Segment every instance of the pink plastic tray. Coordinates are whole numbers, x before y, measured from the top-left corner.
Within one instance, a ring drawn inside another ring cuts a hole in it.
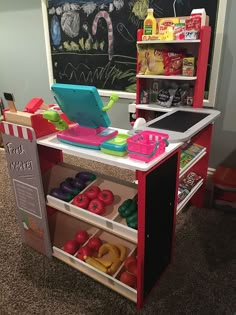
[[[128,149],[128,156],[131,158],[143,161],[148,162],[165,152],[165,149],[168,144],[168,141],[169,135],[167,134],[157,132],[147,131],[143,131],[127,139]]]

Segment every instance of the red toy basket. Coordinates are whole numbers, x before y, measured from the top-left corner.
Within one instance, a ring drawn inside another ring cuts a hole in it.
[[[128,156],[131,158],[143,161],[148,162],[165,152],[165,147],[169,144],[167,139],[169,138],[169,135],[167,134],[157,132],[147,131],[143,131],[127,139],[128,148]]]

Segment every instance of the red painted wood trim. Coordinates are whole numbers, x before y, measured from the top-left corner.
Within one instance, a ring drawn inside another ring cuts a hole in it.
[[[193,105],[194,108],[201,108],[203,104],[206,78],[207,74],[208,60],[210,43],[211,31],[211,27],[207,26],[203,27],[202,27],[200,34],[200,38],[201,42],[200,41],[199,48],[197,62],[197,71],[196,73],[197,79],[195,83]]]

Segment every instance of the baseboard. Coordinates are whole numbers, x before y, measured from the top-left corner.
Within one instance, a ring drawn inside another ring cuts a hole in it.
[[[217,169],[212,168],[208,168],[207,176],[208,174],[208,176],[212,176],[216,170]]]
[[[212,181],[212,177],[215,171],[215,169],[213,168],[208,168],[207,174],[206,185],[206,189],[210,191],[212,190],[212,184],[213,186]]]

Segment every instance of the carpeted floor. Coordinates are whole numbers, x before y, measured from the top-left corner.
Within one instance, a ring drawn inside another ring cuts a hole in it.
[[[4,153],[0,150],[0,212],[1,216],[0,223],[0,315],[20,315],[43,314],[48,315],[105,314],[138,314],[135,305],[124,298],[81,273],[55,259],[50,260],[27,247],[21,244],[18,228],[16,223],[14,202],[7,173]],[[192,209],[179,215],[177,221],[174,262],[158,285],[153,291],[140,314],[175,315],[179,314],[204,315],[233,315],[236,310],[236,215],[207,209]]]

